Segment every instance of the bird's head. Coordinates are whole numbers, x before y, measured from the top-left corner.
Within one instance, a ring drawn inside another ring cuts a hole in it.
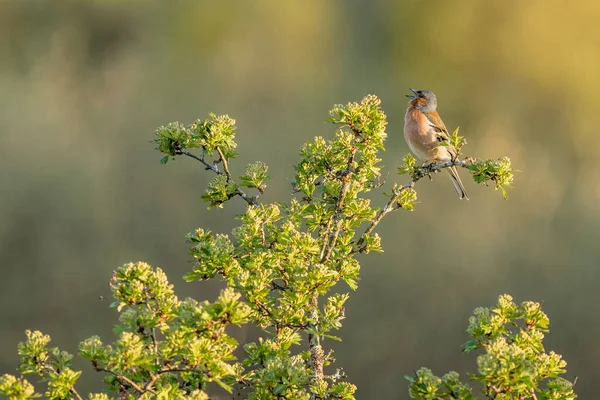
[[[415,95],[405,95],[411,99],[410,104],[421,111],[426,112],[432,112],[436,111],[437,107],[437,99],[436,95],[432,92],[428,90],[420,90],[410,89]]]

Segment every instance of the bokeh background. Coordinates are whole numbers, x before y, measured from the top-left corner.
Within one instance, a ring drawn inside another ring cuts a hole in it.
[[[211,176],[192,160],[181,159],[162,167],[150,141],[155,127],[177,120],[187,124],[212,112],[228,114],[238,120],[239,157],[230,168],[240,174],[248,161],[266,161],[273,179],[264,201],[288,200],[293,166],[301,144],[317,135],[331,137],[335,128],[323,123],[332,104],[359,100],[369,92],[380,96],[389,120],[387,149],[383,162],[392,180],[405,181],[393,174],[408,149],[401,135],[408,86],[437,92],[439,110],[449,128],[459,126],[469,142],[465,154],[487,158],[507,155],[520,171],[507,201],[497,192],[464,179],[472,201],[459,201],[445,175],[418,185],[420,203],[414,213],[392,213],[379,225],[386,253],[363,257],[360,287],[350,298],[341,343],[330,343],[362,399],[407,399],[407,384],[401,377],[424,365],[441,374],[453,368],[462,373],[475,369],[476,354],[461,354],[467,320],[475,307],[494,304],[498,294],[511,293],[517,301],[542,301],[552,323],[546,344],[568,360],[568,379],[578,376],[577,391],[583,399],[597,396],[600,322],[600,270],[598,264],[600,225],[600,165],[597,161],[600,93],[600,3],[596,1],[510,0],[499,2],[475,0],[447,1],[172,1],[2,1],[0,9],[0,373],[14,373],[17,366],[16,343],[24,338],[24,329],[41,329],[62,349],[76,353],[78,342],[96,333],[109,342],[117,311],[108,308],[111,299],[107,284],[113,269],[125,262],[143,260],[165,269],[179,296],[213,300],[220,287],[219,283],[184,283],[181,277],[191,268],[183,235],[197,227],[228,233],[246,204],[238,198],[223,208],[209,211],[199,198]],[[74,365],[84,370],[81,391],[99,390],[99,377],[81,360]]]

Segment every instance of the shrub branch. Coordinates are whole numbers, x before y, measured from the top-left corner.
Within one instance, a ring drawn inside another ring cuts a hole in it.
[[[383,209],[373,207],[366,193],[383,187],[389,177],[382,178],[381,154],[385,149],[387,119],[377,96],[369,95],[359,102],[337,105],[330,111],[330,122],[339,126],[332,139],[317,137],[302,146],[292,186],[296,195],[287,202],[259,204],[269,178],[267,165],[260,161],[248,164],[242,176],[233,175],[231,160],[236,157],[235,121],[227,116],[210,115],[187,126],[177,122],[156,128],[154,143],[163,156],[163,164],[182,155],[194,159],[215,175],[201,197],[210,207],[219,207],[238,195],[248,204],[231,234],[214,233],[200,228],[187,235],[194,266],[184,277],[187,282],[221,277],[227,286],[214,302],[178,299],[164,272],[143,262],[125,264],[114,272],[110,285],[120,320],[115,329],[118,339],[106,345],[96,335],[79,344],[79,355],[91,362],[95,370],[106,373],[107,391],[121,398],[186,398],[204,400],[215,383],[237,398],[264,399],[353,400],[356,386],[346,381],[342,369],[327,370],[335,361],[332,350],[325,348],[326,340],[342,340],[332,334],[341,328],[349,293],[339,292],[342,280],[351,289],[357,289],[360,266],[355,254],[383,250],[376,229],[384,216],[397,209],[414,210],[417,197],[414,188],[418,181],[453,165],[468,169],[476,183],[491,183],[505,195],[514,175],[508,158],[481,161],[467,158],[444,163],[428,163],[418,166],[413,156],[406,156],[399,172],[411,176],[408,184],[393,184]],[[80,397],[73,387],[81,372],[70,370],[70,354],[45,347],[51,338],[39,332],[27,332],[27,341],[19,345],[22,373],[35,373],[48,381],[47,399]],[[440,379],[420,369],[409,380],[414,398],[446,399],[444,390],[448,389],[450,398],[468,400],[467,388],[449,373]],[[19,400],[37,397],[33,386],[23,379],[5,375],[0,378],[0,393]],[[228,334],[228,326],[252,323],[264,332],[257,341],[245,343],[242,361],[235,359],[240,344]],[[493,393],[495,387],[507,394],[512,389],[489,374],[476,376]],[[527,323],[543,328],[545,320],[535,325],[540,313],[527,304]],[[448,142],[458,150],[466,143],[455,130]],[[563,365],[552,354],[546,369],[556,366],[550,373],[559,374]],[[479,348],[489,337],[479,334],[465,348]],[[568,384],[557,380],[551,384],[568,393]],[[107,393],[91,395],[89,400],[108,400]],[[526,395],[548,398],[543,392],[533,391]],[[306,337],[309,347],[299,348]],[[430,388],[440,392],[431,397]],[[505,351],[497,342],[497,351]]]

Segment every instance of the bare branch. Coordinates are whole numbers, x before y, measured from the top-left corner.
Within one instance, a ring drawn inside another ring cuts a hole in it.
[[[410,181],[414,184],[419,180],[426,176],[430,176],[432,173],[436,173],[441,170],[447,168],[454,166],[457,166],[465,168],[473,161],[469,158],[464,159],[466,160],[456,160],[448,161],[441,163],[427,163],[418,168],[415,169],[413,179]]]
[[[216,150],[219,155],[220,159],[221,160],[217,161],[218,164],[219,161],[222,162],[224,171],[228,181],[232,181],[233,180],[228,167],[228,163],[222,151],[218,146],[216,149]]]
[[[531,392],[532,400],[538,400],[537,396],[536,395],[535,391],[532,387]]]
[[[206,170],[212,171],[218,175],[226,176],[227,181],[234,181],[229,171],[228,164],[221,150],[217,147],[217,152],[223,165],[224,171],[221,171],[218,166],[219,162],[216,162],[211,165],[205,160],[204,155],[200,156],[194,154],[182,148],[178,148],[176,154],[185,155],[194,159],[200,162],[204,165]],[[257,194],[253,196],[247,194],[236,185],[236,192],[233,196],[238,195],[250,205],[257,206],[259,197],[264,193],[264,189],[259,189]]]
[[[219,170],[218,165],[215,164],[211,165],[207,162],[205,161],[204,156],[198,156],[182,148],[177,150],[177,154],[182,154],[197,160],[203,164],[206,168],[208,170],[210,170],[219,175],[226,175],[221,171]]]
[[[386,183],[389,176],[389,171],[383,179],[382,179],[378,176],[375,184],[375,181],[372,182],[372,188],[375,189],[382,187]]]
[[[78,393],[74,387],[72,387],[71,386],[70,391],[78,400],[83,400],[82,396]]]

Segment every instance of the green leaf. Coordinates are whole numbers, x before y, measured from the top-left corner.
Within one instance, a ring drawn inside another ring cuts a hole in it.
[[[409,187],[402,190],[399,197],[397,201],[397,206],[404,209],[408,211],[412,211],[415,209],[416,205],[417,198],[417,194],[415,190]]]
[[[279,383],[281,384],[277,384],[274,389],[273,392],[275,395],[278,395],[284,392],[284,391],[289,387],[285,384]]]
[[[209,208],[218,207],[222,207],[223,203],[230,199],[238,193],[237,185],[233,181],[229,181],[224,175],[217,175],[209,184],[202,198],[205,202],[209,203]]]
[[[469,164],[466,167],[471,173],[475,182],[487,185],[488,182],[493,182],[495,190],[500,190],[505,200],[507,198],[507,193],[506,188],[511,188],[514,180],[514,174],[519,170],[514,170],[511,165],[511,160],[507,157],[503,157],[496,160],[490,159],[482,161],[480,160],[474,160]]]
[[[406,154],[403,160],[404,162],[405,163],[398,168],[398,173],[402,175],[407,174],[412,175],[415,169],[416,165],[416,161],[415,157],[410,154]]]
[[[262,191],[267,187],[264,182],[270,178],[267,174],[268,166],[264,163],[260,161],[254,163],[248,164],[244,175],[240,176],[240,186],[243,186],[251,188],[257,188]]]
[[[463,351],[468,353],[481,347],[481,346],[478,340],[469,340],[463,344]]]
[[[219,379],[215,379],[215,381],[218,385],[232,395],[233,389],[230,385],[228,385],[221,380]]]
[[[154,395],[172,398],[197,392],[197,399],[206,399],[207,385],[214,381],[230,392],[234,383],[243,383],[249,399],[282,397],[300,399],[313,397],[352,400],[357,387],[339,380],[342,374],[331,375],[330,379],[314,380],[307,365],[312,353],[298,346],[306,335],[337,340],[331,333],[342,326],[346,294],[333,294],[341,280],[356,290],[360,268],[354,252],[382,251],[381,239],[373,229],[387,212],[400,208],[414,210],[418,196],[412,185],[393,184],[391,194],[395,201],[384,209],[373,207],[367,192],[381,187],[381,151],[385,150],[387,120],[379,98],[370,94],[358,102],[336,105],[331,109],[327,122],[338,125],[332,138],[317,137],[302,146],[292,182],[297,197],[287,204],[253,204],[237,217],[239,223],[228,236],[199,229],[188,235],[189,250],[194,262],[192,270],[185,274],[186,281],[220,278],[227,287],[214,302],[176,299],[171,287],[158,271],[143,263],[126,266],[116,271],[111,284],[119,312],[118,341],[110,346],[93,338],[81,344],[79,352],[101,367],[111,368],[137,382],[143,382],[159,369],[189,367],[191,371],[162,374],[155,382]],[[468,332],[472,337],[464,346],[465,351],[480,350],[477,373],[472,376],[486,385],[509,389],[504,394],[520,393],[538,383],[539,373],[550,379],[564,372],[564,361],[558,355],[545,353],[541,342],[550,322],[534,303],[517,305],[503,296],[494,308],[479,308],[469,320]],[[210,207],[218,207],[247,188],[264,191],[269,178],[267,165],[260,161],[248,164],[243,174],[235,181],[225,169],[227,160],[235,156],[235,121],[227,116],[209,115],[208,119],[198,120],[187,127],[177,122],[157,129],[155,143],[163,155],[161,164],[191,148],[202,148],[202,156],[213,157],[208,163],[222,164],[226,176],[219,173],[207,186],[202,198]],[[460,381],[457,373],[451,372],[440,378],[427,369],[420,369],[410,379],[410,397],[422,399],[452,399],[473,400],[470,387]],[[514,172],[507,159],[465,162],[476,182],[492,185],[506,196],[506,188],[511,186]],[[228,325],[248,322],[262,328],[267,336],[244,346],[247,354],[240,364],[233,362],[237,341],[226,333]],[[417,165],[415,157],[407,153],[398,171],[415,181],[433,172]],[[37,353],[57,364],[70,362],[60,352],[41,346]],[[453,146],[460,152],[466,141],[457,127],[443,145]],[[106,379],[110,389],[118,392],[123,383],[114,374]],[[333,357],[325,356],[324,365],[333,363]],[[41,368],[30,360],[29,369]]]
[[[0,377],[0,394],[5,396],[11,399],[20,400],[25,400],[29,399],[38,398],[42,395],[35,393],[35,389],[33,385],[23,377],[17,378],[9,374],[5,374]]]
[[[458,126],[452,133],[449,138],[449,140],[448,144],[455,148],[457,151],[457,155],[460,155],[462,147],[467,144],[467,143],[466,139],[462,136],[458,136],[459,128]]]
[[[223,153],[226,159],[233,158],[236,154],[233,150],[238,146],[234,140],[236,127],[235,120],[226,115],[217,116],[213,113],[209,114],[210,119],[202,120],[198,120],[189,126],[189,131],[198,145],[206,150],[210,156],[218,149]]]

